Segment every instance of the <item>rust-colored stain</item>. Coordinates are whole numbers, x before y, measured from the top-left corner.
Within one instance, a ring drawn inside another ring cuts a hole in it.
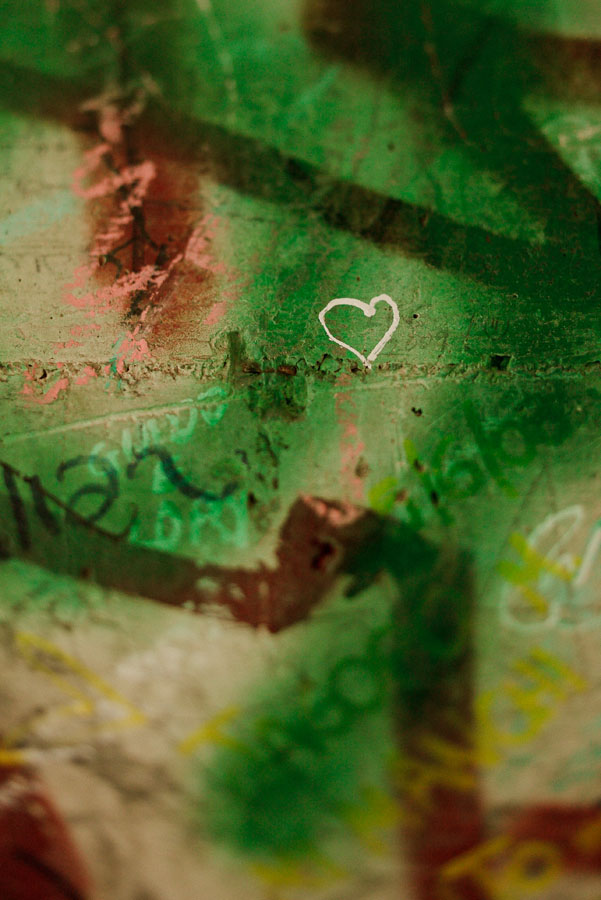
[[[87,900],[91,895],[91,882],[64,822],[37,777],[26,767],[9,766],[0,768],[0,870],[2,885],[2,900]]]

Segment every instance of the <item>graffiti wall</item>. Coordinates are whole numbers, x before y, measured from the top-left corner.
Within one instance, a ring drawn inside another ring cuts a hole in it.
[[[601,317],[601,7],[592,0],[159,0],[2,0],[0,12],[0,900],[599,900],[601,892]]]

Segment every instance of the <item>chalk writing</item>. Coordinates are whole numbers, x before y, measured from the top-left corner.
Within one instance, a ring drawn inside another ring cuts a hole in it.
[[[515,532],[509,537],[509,544],[518,559],[503,559],[496,566],[497,571],[505,583],[500,602],[500,616],[503,624],[525,631],[556,627],[573,627],[582,621],[589,598],[584,589],[590,579],[601,545],[601,520],[597,520],[590,528],[581,556],[567,550],[576,537],[585,533],[585,511],[581,505],[572,505],[548,516],[527,537]]]
[[[210,428],[221,422],[227,408],[227,391],[219,386],[213,386],[197,395],[194,405],[162,416],[143,416],[134,428],[130,427],[122,429],[118,447],[112,447],[105,441],[100,441],[92,448],[91,457],[101,456],[110,461],[118,474],[130,479],[135,475],[138,465],[148,456],[155,460],[150,489],[153,495],[163,495],[181,486],[180,494],[187,501],[182,507],[173,497],[161,501],[156,510],[145,509],[143,517],[136,517],[131,527],[130,541],[170,553],[184,541],[195,547],[205,546],[209,538],[217,539],[222,545],[245,546],[248,540],[247,492],[235,490],[237,485],[229,484],[218,494],[195,486],[176,469],[173,458],[164,449],[167,444],[186,446],[194,436],[200,416]],[[92,461],[90,468],[92,475],[100,474]]]
[[[71,508],[75,508],[80,498],[91,495],[97,495],[104,497],[103,501],[93,514],[86,517],[89,522],[96,522],[106,514],[112,506],[119,493],[119,489],[117,473],[114,467],[108,460],[98,457],[81,455],[63,462],[59,465],[56,472],[57,481],[63,481],[66,472],[79,466],[94,463],[96,468],[100,469],[102,474],[106,475],[107,483],[103,485],[94,483],[82,486],[71,496],[67,504]]]
[[[372,364],[391,338],[399,325],[400,317],[397,305],[386,293],[373,298],[369,303],[350,298],[340,298],[332,300],[321,310],[318,316],[320,322],[330,340],[357,356],[367,369],[370,369]],[[325,315],[333,308],[339,306],[350,306],[358,308],[369,318],[374,316],[376,312],[375,306],[380,302],[384,302],[390,306],[393,313],[393,321],[381,339],[366,357],[351,345],[333,336],[325,321]]]
[[[187,480],[176,468],[172,457],[164,447],[158,446],[152,446],[140,451],[134,451],[135,460],[127,466],[127,478],[133,478],[140,462],[150,456],[157,456],[165,475],[177,490],[185,496],[191,499],[201,499],[209,501],[223,500],[236,489],[237,483],[233,482],[227,483],[219,494],[197,487]]]
[[[19,481],[27,484],[30,490],[36,515],[47,531],[56,536],[61,530],[57,518],[50,510],[48,504],[50,502],[62,510],[67,518],[69,517],[80,524],[89,526],[109,537],[115,539],[122,539],[128,534],[133,518],[123,531],[116,534],[99,529],[95,524],[96,520],[101,517],[96,513],[93,517],[87,517],[77,512],[75,508],[64,502],[42,486],[39,476],[26,476],[7,463],[0,460],[4,480],[9,496],[13,518],[16,526],[18,540],[22,549],[27,550],[32,547],[31,525],[27,510],[19,490]],[[100,493],[104,487],[97,485],[88,485],[89,493]],[[77,499],[83,495],[81,490],[72,495]],[[88,462],[90,457],[83,457]],[[103,515],[107,512],[108,508],[104,510]]]
[[[106,480],[104,484],[96,482],[83,484],[71,496],[67,502],[62,501],[43,487],[39,476],[25,476],[7,463],[0,462],[20,545],[24,549],[31,549],[30,524],[25,504],[19,491],[18,480],[28,484],[32,497],[35,513],[46,529],[55,536],[60,530],[57,518],[50,510],[48,500],[60,507],[67,515],[74,516],[78,522],[88,525],[93,525],[106,516],[120,493],[118,470],[107,458],[96,455],[81,455],[60,463],[56,471],[56,479],[62,483],[67,473],[79,467],[87,466],[105,476]],[[153,446],[139,452],[134,450],[134,461],[128,465],[126,472],[129,480],[135,476],[138,465],[147,457],[154,456],[158,459],[163,472],[170,483],[185,499],[209,503],[223,501],[232,495],[238,487],[238,482],[228,482],[219,493],[201,488],[191,483],[176,467],[171,455],[163,446]],[[96,494],[103,500],[95,511],[85,514],[79,513],[75,508],[81,499]],[[114,537],[125,537],[131,530],[137,514],[134,510],[126,529]],[[173,519],[175,507],[170,506],[168,511]]]

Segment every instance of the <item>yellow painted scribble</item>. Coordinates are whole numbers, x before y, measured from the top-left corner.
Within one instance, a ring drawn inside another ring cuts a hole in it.
[[[526,658],[522,660],[515,660],[512,667],[515,671],[519,672],[548,687],[553,687],[557,691],[557,681],[551,681],[541,670],[544,666],[572,685],[574,691],[584,691],[589,687],[588,682],[570,667],[555,656],[540,647],[534,647]],[[536,666],[529,662],[529,658],[533,660]]]
[[[526,658],[514,661],[511,668],[516,675],[504,682],[500,687],[485,691],[477,697],[475,705],[477,715],[479,740],[478,761],[485,765],[493,765],[502,760],[501,748],[518,746],[530,741],[539,733],[546,723],[557,716],[562,702],[572,693],[586,690],[589,684],[576,672],[564,663],[541,648],[533,648]],[[494,702],[501,697],[509,700],[515,710],[521,713],[526,725],[520,731],[504,731],[498,728],[494,720],[492,709]],[[550,697],[559,702],[550,703]]]
[[[440,877],[443,883],[455,881],[462,878],[471,877],[487,892],[486,896],[495,897],[498,881],[486,868],[486,863],[498,856],[507,850],[511,843],[511,838],[506,835],[500,835],[481,844],[466,853],[454,858],[441,869]]]
[[[513,533],[509,539],[509,544],[515,549],[522,560],[522,564],[510,562],[506,560],[499,562],[498,567],[501,574],[508,580],[518,585],[537,581],[544,571],[554,575],[564,581],[569,582],[573,576],[573,572],[537,551],[524,536],[518,533]]]
[[[89,668],[46,639],[26,632],[17,632],[15,639],[17,649],[32,668],[41,672],[66,695],[73,699],[70,703],[41,713],[30,719],[26,726],[22,726],[5,735],[4,743],[6,751],[26,738],[33,726],[43,720],[54,716],[63,717],[91,717],[98,712],[99,699],[86,692],[85,688],[97,692],[101,699],[107,700],[125,710],[125,715],[119,719],[90,726],[90,734],[143,725],[147,719],[144,713],[138,709]],[[84,682],[84,688],[77,684],[77,680]]]
[[[348,824],[351,830],[361,842],[362,846],[375,855],[382,856],[389,850],[389,846],[381,833],[398,825],[400,821],[400,812],[399,805],[391,796],[381,789],[367,787],[363,789],[360,804],[348,809],[342,819]]]
[[[27,760],[26,755],[24,751],[0,747],[0,767],[12,767],[25,765]]]
[[[580,827],[574,835],[572,842],[575,848],[584,853],[589,854],[597,853],[601,845],[601,816],[600,816]]]
[[[270,863],[255,863],[250,866],[251,872],[264,884],[274,890],[280,892],[287,889],[295,889],[299,888],[312,889],[324,888],[348,878],[348,870],[344,867],[322,854],[314,854],[310,857],[302,861],[286,860]]]
[[[396,495],[399,489],[397,479],[392,476],[388,476],[375,484],[370,490],[368,494],[368,501],[371,508],[375,511],[381,514],[386,515],[390,513],[394,505]]]
[[[234,719],[239,713],[239,708],[235,706],[230,706],[221,711],[199,727],[179,743],[178,750],[185,755],[189,755],[193,753],[203,745],[209,743],[240,749],[243,745],[232,737],[223,732],[223,727]]]
[[[516,587],[524,599],[528,601],[533,609],[542,614],[548,613],[549,604],[544,595],[535,587],[544,573],[550,574],[567,583],[572,581],[574,577],[574,571],[570,570],[536,550],[524,535],[513,533],[509,539],[509,544],[518,554],[520,558],[520,563],[502,559],[497,565],[497,572],[508,582]]]
[[[442,868],[440,876],[445,898],[450,900],[461,896],[450,888],[450,883],[466,879],[475,882],[487,898],[508,898],[522,898],[528,894],[538,892],[550,885],[561,873],[563,866],[561,854],[554,844],[538,840],[528,840],[515,843],[509,835],[503,834],[492,838],[450,861]]]
[[[404,824],[408,827],[421,824],[424,815],[432,809],[436,799],[436,791],[443,788],[456,792],[471,793],[477,788],[477,757],[471,741],[471,730],[463,722],[462,729],[465,743],[459,743],[440,736],[434,732],[423,734],[412,753],[399,755],[393,766],[392,780],[400,791],[405,801],[400,812]]]

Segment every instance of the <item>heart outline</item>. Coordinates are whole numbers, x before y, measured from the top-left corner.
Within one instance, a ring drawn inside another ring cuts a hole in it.
[[[397,304],[386,294],[382,294],[375,297],[368,303],[352,298],[337,298],[330,301],[318,314],[319,320],[330,340],[350,351],[359,358],[367,369],[371,369],[371,365],[391,338],[400,323],[400,316]],[[382,301],[387,303],[393,311],[393,322],[381,339],[366,357],[350,345],[333,336],[325,322],[325,315],[333,308],[337,306],[353,306],[363,311],[364,315],[370,318],[376,313],[375,305]]]

